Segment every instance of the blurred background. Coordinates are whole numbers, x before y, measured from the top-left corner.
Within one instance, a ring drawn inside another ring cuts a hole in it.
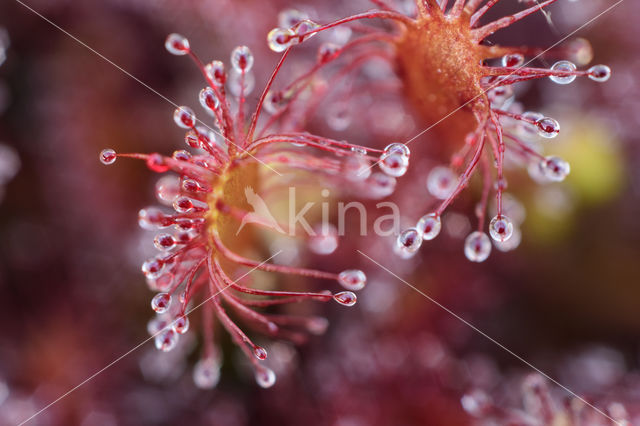
[[[173,106],[14,0],[5,0],[0,7],[0,424],[18,424],[147,338],[151,294],[138,267],[151,254],[150,235],[137,227],[137,210],[153,203],[156,177],[141,164],[123,161],[107,169],[98,162],[98,153],[107,146],[119,151],[168,153],[183,148],[183,135],[172,122]],[[462,254],[463,231],[453,229],[410,261],[391,260],[386,266],[564,384],[602,407],[618,401],[634,416],[640,415],[640,137],[640,53],[639,3],[627,0],[574,35],[592,42],[596,63],[608,63],[614,71],[610,82],[598,85],[586,79],[562,87],[543,80],[526,86],[517,96],[529,109],[543,111],[561,121],[564,130],[553,150],[571,162],[573,172],[566,183],[542,190],[525,182],[509,188],[527,209],[521,247],[509,253],[494,253],[485,264],[470,264]],[[333,269],[345,262],[366,270],[370,281],[355,308],[322,307],[332,325],[326,334],[297,349],[282,343],[270,343],[280,378],[273,389],[260,390],[232,347],[227,344],[222,378],[216,390],[202,391],[193,385],[191,373],[198,330],[176,352],[160,353],[148,342],[27,424],[42,425],[269,425],[446,425],[489,424],[473,409],[488,397],[501,409],[527,410],[522,382],[532,370],[387,273],[355,254],[353,248],[366,247],[374,258],[385,259],[388,243],[353,239],[328,258],[307,258],[309,265]],[[202,81],[190,61],[167,54],[163,40],[172,31],[186,35],[201,57],[226,60],[235,45],[247,44],[255,54],[257,82],[264,82],[280,56],[268,50],[264,35],[277,24],[278,11],[291,7],[303,9],[321,23],[373,7],[367,2],[260,0],[24,0],[32,8],[177,104],[194,105]],[[611,5],[607,0],[560,1],[551,9],[552,25],[538,14],[492,38],[493,43],[548,47]],[[362,129],[369,120],[352,111],[351,126],[340,133],[319,121],[313,124],[315,131],[369,146],[386,146],[391,128]],[[411,203],[424,193],[424,175],[419,169],[399,183],[407,186],[396,194],[399,203]],[[464,230],[473,206],[471,199],[456,205],[457,225]],[[409,126],[394,124],[407,139],[425,127],[414,117]],[[496,16],[523,6],[509,1],[492,12]],[[558,404],[568,395],[553,385],[549,391]],[[436,143],[440,139],[427,135],[419,143]],[[442,159],[428,158],[430,166]]]

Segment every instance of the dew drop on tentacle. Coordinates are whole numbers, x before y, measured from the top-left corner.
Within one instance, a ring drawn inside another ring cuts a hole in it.
[[[398,236],[396,240],[396,246],[397,250],[401,253],[412,254],[416,252],[420,247],[422,243],[422,233],[415,228],[410,228],[401,232]]]
[[[464,252],[467,259],[473,262],[482,262],[487,259],[490,254],[492,246],[490,238],[484,233],[479,231],[475,231],[466,238],[464,248]]]
[[[324,230],[322,225],[314,227],[315,235],[309,236],[308,246],[309,250],[320,255],[328,255],[334,252],[338,246],[338,232],[334,225],[329,224]]]
[[[279,112],[286,106],[288,99],[283,95],[281,91],[270,90],[267,93],[264,100],[263,107],[267,112],[271,114],[275,114]]]
[[[154,279],[158,278],[161,274],[164,267],[164,265],[158,258],[153,258],[148,260],[143,263],[141,268],[143,273],[147,278]]]
[[[503,67],[519,67],[523,65],[525,61],[525,57],[522,54],[516,53],[512,54],[508,54],[502,57],[501,62]]]
[[[248,73],[252,69],[254,62],[254,57],[250,49],[246,46],[238,46],[232,51],[231,56],[231,63],[234,70],[238,72],[243,72]]]
[[[392,194],[395,190],[397,182],[395,178],[386,174],[379,172],[373,172],[367,182],[367,188],[369,192],[369,197],[376,199],[384,198]]]
[[[338,277],[338,282],[345,288],[352,291],[357,291],[362,289],[365,287],[367,279],[366,275],[360,270],[346,270],[341,272]]]
[[[310,318],[306,325],[307,330],[311,333],[315,335],[321,335],[325,333],[329,326],[329,322],[326,318],[322,317],[314,317]]]
[[[402,143],[399,143],[395,142],[397,143],[392,143],[388,145],[384,148],[383,152],[385,155],[389,155],[394,153],[398,153],[407,157],[410,157],[410,151],[407,145]]]
[[[392,152],[388,154],[383,153],[378,164],[381,170],[386,174],[393,177],[401,177],[407,172],[409,164],[409,157],[399,152]]]
[[[201,105],[206,111],[213,112],[219,107],[220,103],[214,91],[211,87],[207,87],[202,89],[199,93],[199,101]]]
[[[443,200],[448,198],[454,192],[457,182],[457,177],[450,168],[443,166],[437,166],[432,169],[427,178],[427,188],[429,193],[436,198]]]
[[[310,17],[304,12],[296,9],[286,9],[281,11],[278,15],[278,25],[282,28],[289,28],[293,27],[300,22]]]
[[[154,239],[154,246],[159,250],[169,250],[175,247],[177,242],[172,235],[164,233],[156,235]]]
[[[549,139],[554,138],[559,134],[560,130],[560,126],[559,122],[552,118],[548,117],[544,117],[535,122],[538,129],[538,133],[541,137]]]
[[[242,94],[245,96],[249,95],[255,87],[255,78],[252,72],[246,72],[243,78],[242,74],[234,69],[231,73],[228,83],[229,90],[233,96],[238,97]]]
[[[496,241],[500,242],[504,242],[508,240],[512,237],[513,231],[513,224],[509,218],[503,215],[496,215],[491,221],[489,225],[489,231],[492,238]]]
[[[194,127],[196,122],[196,118],[195,114],[192,109],[186,106],[181,106],[176,108],[173,115],[174,122],[181,128],[189,129]]]
[[[275,384],[276,380],[276,376],[272,369],[262,366],[257,366],[255,372],[255,379],[257,384],[261,387],[266,389],[271,387]]]
[[[157,349],[166,352],[170,351],[175,348],[177,344],[179,339],[179,335],[172,328],[167,330],[163,331],[154,338],[154,342]]]
[[[421,234],[423,240],[431,240],[435,238],[440,233],[442,225],[440,216],[435,213],[430,213],[420,218],[417,223],[416,228]]]
[[[172,298],[170,294],[166,293],[157,293],[153,298],[151,302],[151,306],[154,311],[159,314],[165,313],[169,308],[171,304],[171,300]]]
[[[336,294],[332,296],[336,302],[344,306],[351,306],[355,305],[357,301],[357,297],[356,296],[353,292],[349,291],[345,291],[337,293]]]
[[[296,40],[298,43],[306,40],[318,34],[318,32],[314,32],[310,34],[309,33],[321,27],[320,25],[313,21],[309,19],[304,19],[295,25],[293,29],[296,35],[300,37],[299,40]]]
[[[294,40],[295,34],[290,28],[274,28],[268,33],[267,38],[268,45],[271,50],[275,52],[282,52],[292,45],[294,44]]]
[[[115,150],[111,149],[105,149],[101,151],[99,158],[102,164],[109,165],[115,163],[117,156]]]
[[[551,71],[571,72],[575,72],[577,68],[576,65],[569,61],[564,60],[556,62],[551,68]],[[548,78],[554,82],[554,83],[564,85],[572,83],[578,77],[575,75],[570,75],[562,76],[552,75]]]
[[[165,42],[165,47],[171,54],[180,56],[188,54],[190,50],[190,45],[188,39],[180,34],[172,33],[167,38]]]
[[[183,314],[175,318],[175,319],[172,324],[172,327],[175,332],[179,334],[184,334],[188,331],[189,327],[189,320],[187,316]]]
[[[604,65],[596,65],[588,69],[588,74],[589,78],[597,82],[605,82],[609,80],[611,76],[611,70],[608,66]]]
[[[216,360],[211,357],[200,359],[195,365],[193,371],[193,380],[196,386],[201,389],[213,389],[218,384],[220,376],[220,366]]]
[[[168,324],[167,320],[161,316],[158,315],[151,319],[147,324],[147,331],[149,335],[153,336],[157,333],[164,329]]]
[[[179,196],[180,192],[180,185],[178,177],[173,175],[167,175],[161,177],[156,183],[155,187],[156,191],[156,196],[159,201],[164,204],[171,205],[175,199]]]
[[[570,167],[569,163],[562,159],[558,157],[553,156],[549,156],[540,162],[539,167],[545,177],[554,182],[558,182],[562,181],[569,175],[570,171]]]
[[[257,359],[261,360],[265,360],[267,357],[267,351],[263,347],[257,346],[256,345],[253,352]]]
[[[226,75],[224,63],[221,61],[216,60],[209,63],[205,66],[205,71],[207,75],[212,81],[215,85],[219,87],[224,85],[226,81]]]

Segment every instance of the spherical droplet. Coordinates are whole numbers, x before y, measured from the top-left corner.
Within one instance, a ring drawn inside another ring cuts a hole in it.
[[[492,248],[490,239],[484,232],[475,231],[468,236],[465,241],[464,250],[465,255],[471,262],[482,262],[488,258]]]
[[[167,38],[165,42],[165,47],[171,54],[178,55],[184,55],[190,52],[190,47],[188,39],[181,35],[180,34],[172,33]]]
[[[186,315],[182,314],[177,317],[172,323],[172,327],[175,332],[179,334],[184,334],[188,331],[190,323],[188,318]]]
[[[263,388],[270,388],[275,384],[276,380],[276,376],[272,369],[262,366],[256,368],[255,375],[255,379],[258,385]]]
[[[365,274],[360,270],[347,270],[343,271],[339,274],[338,281],[343,287],[349,290],[356,291],[360,290],[365,287],[367,279]]]
[[[396,246],[401,252],[414,253],[419,249],[422,243],[422,233],[415,228],[410,228],[401,232],[398,236],[396,242]]]
[[[200,360],[195,364],[193,372],[193,380],[196,386],[201,389],[213,389],[218,384],[220,376],[220,366],[214,359],[209,357]]]
[[[154,239],[154,246],[159,250],[170,250],[176,246],[176,241],[172,235],[164,233],[156,235]]]
[[[326,318],[322,317],[314,317],[309,319],[306,327],[309,332],[315,335],[321,335],[325,333],[329,326],[329,322]]]
[[[308,245],[309,249],[313,252],[320,255],[327,255],[332,253],[338,248],[338,232],[334,225],[329,225],[325,227],[321,226],[314,228],[315,235],[314,235],[309,238]]]
[[[255,78],[253,74],[249,72],[245,72],[244,77],[241,73],[234,70],[231,74],[228,86],[230,91],[233,96],[238,97],[242,94],[245,96],[249,95],[255,87]]]
[[[505,67],[519,67],[524,64],[525,60],[525,58],[522,54],[516,53],[512,54],[508,54],[502,57],[502,66]]]
[[[257,346],[254,349],[254,354],[258,360],[265,360],[267,357],[267,351],[263,347]]]
[[[154,279],[160,276],[165,265],[159,259],[153,258],[148,260],[143,263],[141,268],[143,273],[146,277],[150,279]]]
[[[409,164],[409,160],[408,156],[398,152],[394,152],[389,154],[383,154],[380,159],[379,166],[382,171],[388,175],[394,177],[398,177],[403,176],[406,172],[408,168]]]
[[[275,114],[281,111],[285,107],[287,103],[287,99],[283,95],[281,91],[275,91],[271,90],[266,94],[263,106],[266,111],[271,114]]]
[[[442,225],[440,216],[435,213],[430,213],[420,218],[416,226],[417,230],[422,233],[422,240],[432,240],[440,233]]]
[[[492,238],[496,241],[502,242],[506,241],[512,237],[513,231],[513,224],[509,218],[503,215],[496,215],[491,221],[489,225],[489,231]]]
[[[515,249],[520,245],[522,237],[521,231],[518,227],[514,226],[513,231],[511,236],[508,240],[504,241],[498,241],[494,240],[494,245],[499,251],[506,252],[511,251]]]
[[[180,192],[180,187],[179,180],[177,176],[171,175],[165,175],[160,178],[156,183],[155,188],[156,196],[160,202],[169,205],[176,199]]]
[[[101,151],[99,158],[102,163],[106,165],[110,165],[114,163],[115,162],[117,157],[116,152],[112,149],[105,149]]]
[[[252,67],[254,62],[254,58],[252,53],[250,49],[246,46],[238,46],[232,51],[231,56],[231,63],[234,69],[239,72],[244,72],[246,73],[250,71]]]
[[[407,157],[410,157],[410,151],[407,145],[402,143],[391,143],[384,148],[384,154],[400,153],[401,154]]]
[[[576,65],[569,61],[564,60],[555,63],[551,68],[551,71],[572,72],[576,72]],[[549,77],[554,83],[564,85],[572,83],[576,79],[577,75],[571,75],[561,76],[553,75]]]
[[[151,302],[151,306],[154,311],[159,314],[165,313],[169,309],[171,302],[171,295],[167,293],[157,293],[153,298]]]
[[[595,65],[588,70],[588,74],[589,78],[595,81],[600,82],[605,82],[609,80],[611,76],[611,70],[608,66],[604,65]]]
[[[199,92],[199,101],[201,105],[205,110],[210,111],[214,111],[219,107],[220,103],[214,91],[211,87],[206,87]]]
[[[161,351],[166,352],[170,351],[176,347],[179,337],[179,336],[176,332],[171,329],[162,332],[156,336],[154,340],[156,348]]]
[[[551,139],[549,138],[554,138],[559,134],[560,130],[560,124],[555,119],[548,117],[544,117],[535,122],[538,129],[538,134],[544,138]]]
[[[179,106],[181,107],[176,108],[173,115],[174,122],[181,128],[189,129],[194,127],[196,122],[196,117],[194,112],[189,107],[183,106]]]
[[[553,156],[549,156],[540,162],[540,169],[545,177],[552,181],[557,182],[563,181],[570,172],[570,167],[569,163],[558,157]]]
[[[345,306],[352,306],[356,304],[357,298],[355,294],[353,292],[349,291],[344,291],[342,292],[336,293],[333,297],[335,301]]]
[[[294,9],[285,9],[278,14],[278,23],[280,27],[285,28],[290,28],[294,26],[303,20],[308,19],[308,15],[301,11]]]
[[[397,182],[395,178],[379,172],[376,172],[371,174],[371,175],[367,182],[368,183],[367,187],[369,190],[369,195],[371,198],[378,199],[383,198],[392,194],[395,190]]]
[[[292,45],[294,40],[295,34],[290,28],[274,28],[268,33],[267,37],[268,45],[271,50],[275,52],[281,52],[285,50]]]
[[[439,199],[445,200],[454,192],[457,182],[457,178],[453,171],[449,168],[444,166],[438,166],[433,168],[429,174],[427,180],[427,188],[430,194]]]
[[[224,63],[221,61],[216,60],[211,62],[205,66],[205,71],[209,79],[217,86],[223,86],[226,80],[226,75]]]

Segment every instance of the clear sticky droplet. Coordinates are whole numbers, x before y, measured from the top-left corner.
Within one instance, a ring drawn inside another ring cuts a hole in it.
[[[356,291],[363,289],[365,287],[367,279],[366,275],[360,270],[353,269],[343,271],[339,274],[338,281],[343,287],[349,290]]]
[[[157,349],[166,352],[170,351],[175,348],[179,340],[179,336],[174,330],[170,329],[164,331],[159,334],[154,338],[154,342]]]
[[[167,38],[165,42],[165,47],[171,54],[180,56],[188,54],[190,50],[190,45],[188,39],[180,34],[172,33]]]
[[[484,233],[479,231],[475,231],[466,238],[464,248],[464,252],[467,259],[473,262],[483,262],[489,257],[491,250],[491,239]]]
[[[564,72],[571,73],[575,72],[577,68],[576,65],[569,61],[564,60],[556,62],[551,68],[551,71],[559,71]],[[564,85],[572,83],[577,77],[576,75],[572,75],[568,75],[560,76],[556,75],[548,76],[554,83]]]
[[[416,226],[417,230],[422,233],[422,240],[432,240],[440,233],[442,225],[440,216],[435,213],[430,213],[420,218]]]
[[[513,233],[513,224],[509,218],[503,215],[497,215],[490,221],[489,228],[489,232],[494,241],[504,242],[511,238]]]
[[[165,313],[169,309],[171,302],[171,295],[167,293],[157,293],[153,298],[151,302],[151,306],[154,311],[159,314]]]
[[[111,149],[105,149],[101,151],[99,158],[102,164],[109,165],[114,164],[117,158],[117,155],[115,151],[116,150]]]
[[[349,291],[345,291],[337,293],[336,293],[333,297],[336,302],[344,306],[351,306],[355,305],[357,301],[357,297],[356,296],[353,292]]]
[[[189,129],[194,127],[196,122],[196,118],[195,114],[191,108],[185,106],[181,106],[176,108],[173,115],[174,122],[181,128]]]
[[[430,194],[439,199],[446,199],[454,192],[457,182],[457,178],[453,171],[447,167],[443,166],[437,166],[432,169],[427,178],[427,188]]]
[[[231,56],[231,62],[232,66],[235,70],[239,72],[243,72],[247,73],[251,70],[254,63],[254,57],[250,49],[246,46],[238,46],[232,51]]]
[[[260,387],[265,388],[270,388],[275,384],[276,380],[276,376],[272,369],[262,366],[256,368],[255,374],[255,378],[256,382]]]
[[[215,388],[219,381],[220,377],[220,365],[212,358],[205,358],[198,361],[195,365],[193,371],[193,380],[196,386],[201,389],[211,389]]]

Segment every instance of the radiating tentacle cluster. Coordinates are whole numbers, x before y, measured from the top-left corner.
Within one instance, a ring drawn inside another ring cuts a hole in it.
[[[254,114],[245,121],[246,96],[252,91],[255,79],[251,72],[254,59],[247,46],[236,47],[231,56],[232,70],[227,74],[223,62],[215,61],[205,64],[193,53],[186,38],[173,33],[166,40],[166,49],[173,54],[191,56],[206,79],[207,85],[199,94],[200,105],[214,118],[214,127],[199,125],[193,110],[185,106],[176,108],[173,118],[178,127],[186,129],[185,144],[196,151],[178,150],[170,157],[159,154],[117,153],[111,149],[104,149],[99,156],[103,164],[113,164],[119,156],[144,160],[151,170],[158,173],[173,172],[159,180],[156,188],[158,200],[173,207],[174,213],[153,207],[140,210],[139,223],[144,229],[163,229],[153,241],[160,254],[144,262],[142,270],[151,289],[158,292],[150,303],[158,316],[148,324],[158,350],[169,351],[175,347],[180,336],[189,330],[188,312],[202,305],[204,336],[203,354],[194,371],[194,383],[203,388],[215,387],[219,377],[220,359],[213,340],[214,318],[224,327],[255,367],[256,379],[260,386],[269,387],[275,382],[275,373],[260,362],[268,357],[266,350],[255,343],[240,327],[228,312],[262,334],[301,343],[308,333],[319,334],[327,328],[326,319],[319,317],[304,317],[273,313],[274,306],[310,300],[323,302],[334,300],[345,307],[356,304],[355,292],[366,285],[366,274],[354,269],[333,273],[257,261],[244,257],[227,243],[231,240],[241,246],[234,235],[229,239],[229,220],[236,225],[257,212],[248,212],[246,204],[258,198],[251,187],[260,184],[257,168],[261,165],[271,169],[268,173],[280,174],[274,167],[281,170],[300,169],[339,184],[358,182],[372,199],[389,195],[395,186],[395,179],[407,170],[409,153],[402,147],[392,144],[384,150],[371,149],[298,131],[273,133],[272,129],[292,115],[300,113],[300,108],[275,107],[282,100],[274,96],[270,88],[287,55],[286,50],[262,93]],[[253,270],[257,270],[337,281],[346,290],[334,293],[328,290],[312,292],[272,290],[239,282]],[[336,249],[338,236],[331,234],[310,239],[311,248],[317,253],[327,254]],[[291,85],[288,93],[295,97],[305,90],[313,90],[312,84],[302,76]],[[269,217],[248,221],[264,228],[282,230],[282,226]],[[382,172],[358,174],[379,160]],[[272,114],[260,127],[258,123],[263,109]],[[249,269],[239,278],[232,278],[232,271]]]
[[[406,16],[406,2],[374,1],[380,9],[355,15],[324,25],[316,24],[300,13],[284,12],[291,18],[269,33],[268,42],[273,51],[283,51],[319,32],[338,27],[347,27],[362,35],[341,45],[326,43],[321,46],[318,55],[318,63],[309,76],[336,59],[347,50],[358,50],[343,71],[351,72],[373,57],[382,58],[393,65],[402,81],[406,94],[422,117],[432,123],[446,119],[457,122],[460,128],[471,126],[463,147],[452,155],[450,165],[434,167],[428,177],[427,188],[431,196],[441,201],[414,226],[400,233],[396,242],[396,252],[407,258],[416,253],[423,241],[435,238],[441,229],[441,217],[465,187],[478,169],[483,177],[483,188],[480,204],[476,210],[478,229],[468,236],[465,243],[465,255],[470,261],[481,262],[488,258],[492,247],[491,238],[498,249],[505,251],[517,247],[520,239],[517,221],[509,217],[508,206],[517,206],[513,198],[503,196],[508,184],[504,172],[506,158],[516,158],[528,166],[531,175],[537,182],[561,182],[569,173],[570,165],[560,158],[542,155],[534,138],[551,139],[558,135],[561,125],[555,120],[535,112],[524,112],[522,106],[514,101],[513,84],[547,77],[557,84],[569,84],[581,75],[602,83],[609,79],[611,71],[606,65],[596,65],[582,72],[572,61],[560,60],[549,69],[529,67],[528,63],[539,57],[556,58],[567,57],[583,65],[591,60],[592,52],[588,42],[580,39],[546,50],[538,48],[485,45],[485,40],[494,33],[552,5],[556,0],[530,2],[522,11],[482,24],[482,17],[500,0],[416,0],[413,16]],[[484,232],[489,196],[493,191],[496,202],[496,216],[488,223],[490,237]],[[357,22],[377,18],[393,23],[393,30],[362,25]],[[279,93],[274,99],[289,96]],[[458,116],[447,118],[458,111]]]

